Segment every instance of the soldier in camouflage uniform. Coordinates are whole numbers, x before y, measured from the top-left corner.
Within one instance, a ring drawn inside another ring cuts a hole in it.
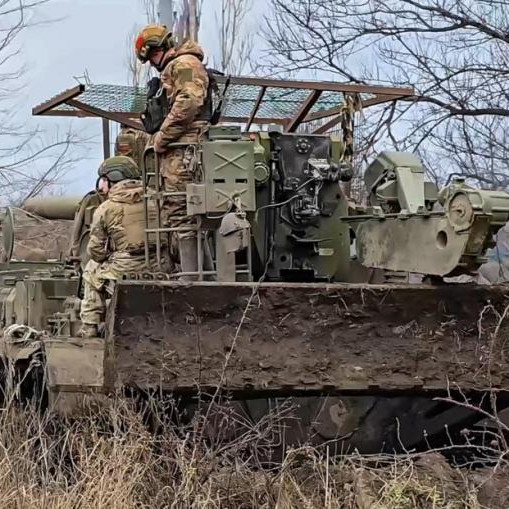
[[[160,129],[154,136],[154,149],[160,156],[161,171],[164,181],[165,190],[171,192],[181,192],[186,190],[186,184],[193,180],[188,164],[193,152],[193,146],[177,148],[167,147],[173,143],[196,143],[209,120],[206,106],[209,81],[208,74],[202,62],[204,54],[200,46],[192,41],[187,41],[178,47],[174,46],[170,32],[162,25],[149,25],[141,31],[136,40],[135,49],[138,58],[142,63],[148,62],[161,73],[161,82],[169,101],[169,112]],[[196,234],[191,232],[177,234],[181,270],[185,272],[197,270],[197,249]],[[186,216],[186,198],[182,196],[168,198],[166,209],[169,215],[169,225],[174,228],[193,224],[192,218]]]
[[[115,155],[120,156],[121,155],[131,157],[139,167],[141,167],[142,161],[143,153],[150,139],[149,135],[143,131],[132,128],[128,126],[122,125],[115,142]]]
[[[84,286],[84,297],[81,304],[82,336],[89,337],[97,337],[99,326],[104,320],[106,298],[111,295],[113,282],[121,279],[124,273],[142,271],[145,267],[145,226],[143,197],[143,190],[139,177],[139,171],[136,164],[130,157],[117,156],[108,159],[100,166],[98,188],[108,197],[94,212],[88,247],[89,261],[83,274]]]
[[[104,200],[105,196],[96,189],[86,194],[80,203],[74,217],[71,244],[69,252],[69,256],[74,259],[81,258],[82,266],[86,265],[88,259],[82,251],[83,247],[87,244],[91,221],[91,212],[95,210]],[[115,156],[127,156],[133,159],[138,166],[141,167],[143,153],[150,137],[147,133],[122,125],[115,141]]]
[[[104,200],[104,196],[95,190],[86,194],[80,202],[75,214],[73,224],[73,230],[71,236],[71,246],[69,250],[69,256],[77,261],[83,254],[82,249],[87,241],[87,232],[89,232],[89,224],[87,224],[87,214],[89,223],[90,219],[90,211],[95,210]]]

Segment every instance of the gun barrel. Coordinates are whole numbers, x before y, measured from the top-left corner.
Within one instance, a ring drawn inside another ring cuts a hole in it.
[[[25,201],[23,208],[26,211],[37,215],[47,219],[57,220],[59,219],[72,220],[83,196],[65,196],[63,197],[31,198]]]

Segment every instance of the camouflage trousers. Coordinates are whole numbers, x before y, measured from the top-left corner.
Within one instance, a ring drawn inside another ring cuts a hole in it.
[[[190,169],[191,164],[196,152],[194,144],[187,147],[170,149],[160,157],[160,162],[161,174],[163,178],[164,186],[166,192],[185,192],[187,184],[193,182],[193,175]],[[166,215],[166,221],[171,228],[191,226],[195,226],[195,219],[187,216],[186,195],[181,196],[167,197],[164,208]],[[202,128],[207,124],[203,122],[203,126],[198,126],[191,132],[186,134],[176,141],[178,143],[195,143],[200,139]],[[193,232],[179,232],[178,234],[172,235],[172,239],[185,238],[191,238],[197,235]]]
[[[139,272],[146,268],[144,255],[138,255],[134,256],[127,253],[114,253],[109,260],[102,263],[98,263],[93,260],[89,261],[83,273],[84,289],[84,297],[81,303],[81,319],[83,324],[92,325],[98,325],[104,322],[106,310],[106,301],[110,298],[113,293],[115,282],[122,279],[123,275],[130,272]]]

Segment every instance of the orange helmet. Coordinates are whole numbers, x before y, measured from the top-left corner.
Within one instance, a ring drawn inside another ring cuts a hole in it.
[[[171,38],[172,35],[165,25],[153,24],[149,24],[140,31],[135,41],[135,52],[138,59],[143,63],[148,62],[150,51],[155,48],[160,48],[166,50],[173,46]]]

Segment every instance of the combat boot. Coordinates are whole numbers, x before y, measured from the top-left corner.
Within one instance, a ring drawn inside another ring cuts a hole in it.
[[[94,324],[88,324],[84,323],[79,331],[77,335],[82,338],[90,338],[99,337],[98,325]]]
[[[197,272],[198,268],[197,255],[197,240],[195,236],[191,238],[178,239],[181,272]],[[180,277],[179,280],[184,281],[196,281],[198,276],[186,275]]]

